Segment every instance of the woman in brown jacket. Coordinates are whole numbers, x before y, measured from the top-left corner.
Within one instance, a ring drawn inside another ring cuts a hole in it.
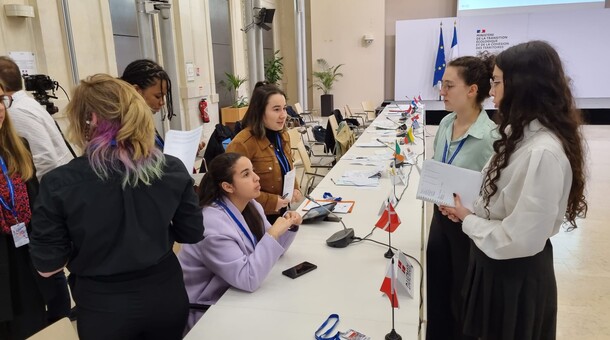
[[[251,160],[255,172],[260,178],[261,194],[257,200],[263,207],[269,222],[273,224],[274,220],[286,211],[288,204],[303,199],[295,179],[293,199],[282,198],[284,177],[293,167],[289,137],[285,129],[285,124],[287,116],[286,107],[286,95],[273,84],[265,84],[255,88],[247,111],[242,121],[243,129],[239,132],[228,146],[226,151],[242,154]]]

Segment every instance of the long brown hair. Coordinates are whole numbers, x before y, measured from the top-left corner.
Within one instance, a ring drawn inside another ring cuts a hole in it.
[[[576,109],[572,93],[558,54],[548,43],[541,41],[530,41],[512,47],[500,53],[496,58],[496,65],[503,73],[504,92],[498,110],[500,120],[499,131],[501,138],[493,143],[495,154],[492,158],[483,189],[483,195],[487,207],[491,197],[498,192],[497,182],[502,171],[507,165],[518,144],[523,138],[525,127],[532,121],[536,119],[559,139],[570,163],[573,177],[565,217],[572,227],[576,229],[576,217],[585,217],[588,207],[584,194],[586,178],[584,141],[579,128],[582,122],[581,111]],[[510,133],[505,132],[510,125]]]
[[[11,122],[8,111],[9,108],[5,107],[5,117],[0,130],[0,153],[6,164],[9,176],[12,176],[18,173],[23,181],[27,181],[34,176],[34,167],[32,161],[32,156],[21,139],[17,134]],[[4,86],[0,81],[0,88],[4,93]]]
[[[208,170],[205,174],[199,187],[199,203],[202,208],[210,205],[217,200],[221,200],[227,193],[222,189],[222,183],[225,182],[232,184],[235,173],[234,167],[237,161],[244,156],[236,153],[229,152],[216,156],[208,166]],[[242,214],[250,230],[259,241],[265,234],[263,217],[259,213],[253,203],[249,202],[244,210]]]
[[[245,114],[242,120],[242,127],[250,127],[253,136],[259,139],[263,138],[265,135],[264,117],[266,108],[270,97],[275,94],[281,94],[285,98],[286,96],[284,92],[276,86],[272,84],[263,84],[256,87],[255,88],[252,94],[248,109]]]

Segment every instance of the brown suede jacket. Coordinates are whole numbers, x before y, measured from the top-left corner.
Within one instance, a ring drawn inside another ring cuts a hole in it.
[[[253,165],[254,172],[260,177],[261,193],[257,200],[264,208],[265,214],[270,215],[278,213],[276,209],[278,198],[282,195],[283,187],[283,181],[280,164],[276,157],[272,143],[265,137],[258,139],[253,136],[250,128],[244,128],[235,137],[227,147],[226,152],[233,152],[241,154],[250,159]],[[281,135],[282,141],[282,147],[290,165],[290,169],[294,169],[288,132],[284,131]],[[295,179],[295,188],[299,188],[297,181]]]

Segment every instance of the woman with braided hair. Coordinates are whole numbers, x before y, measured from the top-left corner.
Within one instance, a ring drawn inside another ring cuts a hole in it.
[[[142,96],[147,104],[154,113],[160,112],[165,104],[167,111],[167,118],[171,120],[175,115],[173,110],[172,87],[171,81],[168,74],[160,65],[153,61],[148,59],[140,59],[132,62],[126,67],[122,74],[121,79],[131,84]],[[164,141],[161,135],[155,129],[156,135],[155,142],[158,148],[163,149]],[[202,150],[205,146],[205,142],[200,142],[198,152]],[[161,119],[166,119],[164,114]]]

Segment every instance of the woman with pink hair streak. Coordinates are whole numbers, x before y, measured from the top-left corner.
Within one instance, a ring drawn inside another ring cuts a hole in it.
[[[69,280],[78,311],[78,332],[81,339],[180,339],[185,325],[188,312],[188,300],[179,263],[172,250],[173,242],[194,243],[202,240],[203,226],[201,212],[189,173],[180,160],[162,153],[155,145],[155,131],[150,110],[142,97],[127,82],[99,73],[80,82],[67,109],[72,140],[85,154],[46,174],[41,184],[32,219],[31,252],[34,265],[41,275],[46,277],[66,267],[71,272]]]

